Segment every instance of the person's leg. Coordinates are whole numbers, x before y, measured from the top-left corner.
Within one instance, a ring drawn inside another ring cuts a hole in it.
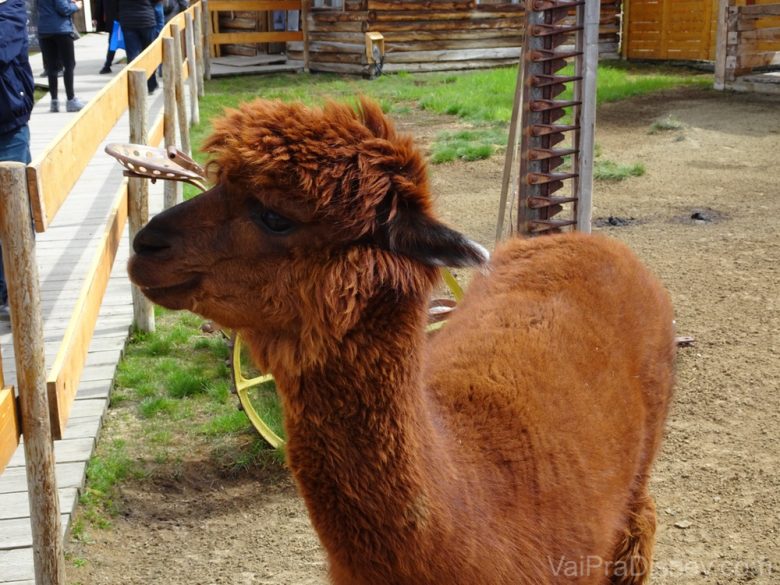
[[[141,33],[144,29],[135,29],[131,28],[125,29],[123,27],[123,31],[128,64],[134,60],[141,52],[146,45],[143,44]]]
[[[67,99],[72,101],[75,97],[74,85],[75,53],[74,42],[70,35],[57,35],[59,53],[64,70],[63,79],[65,87]]]
[[[49,92],[52,100],[51,111],[58,112],[58,79],[57,72],[59,61],[57,42],[54,36],[44,37],[39,39],[39,43],[44,65],[44,69],[47,75],[49,87]]]
[[[106,74],[111,73],[111,66],[113,62],[115,55],[115,51],[110,49],[114,34],[113,27],[109,33],[108,44],[108,49],[106,55],[106,59],[102,69],[100,70],[99,74]]]

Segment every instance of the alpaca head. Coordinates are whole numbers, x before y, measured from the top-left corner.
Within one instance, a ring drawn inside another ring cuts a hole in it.
[[[363,308],[382,290],[392,289],[395,298],[427,295],[436,274],[434,267],[478,265],[487,259],[484,249],[437,221],[433,216],[426,165],[409,137],[397,135],[377,105],[362,99],[357,111],[345,105],[329,104],[323,109],[259,100],[230,111],[214,125],[214,131],[204,146],[211,156],[209,168],[216,185],[209,191],[158,215],[136,236],[129,268],[131,278],[152,301],[172,309],[189,309],[232,329],[251,330],[268,344],[296,347],[294,359],[302,359],[302,347],[339,339],[356,323]]]

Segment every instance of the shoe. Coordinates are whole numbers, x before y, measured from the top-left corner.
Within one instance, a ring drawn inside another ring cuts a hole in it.
[[[100,69],[99,74],[108,74],[112,73],[112,71],[110,65],[106,64],[105,64],[101,70]]]
[[[9,321],[10,319],[10,313],[8,303],[7,305],[7,302],[1,305],[0,306],[0,321]]]
[[[60,111],[59,108],[59,102],[56,98],[51,100],[50,108],[50,112],[56,113]]]
[[[81,110],[86,104],[76,97],[72,99],[67,100],[66,107],[66,112],[77,112]]]

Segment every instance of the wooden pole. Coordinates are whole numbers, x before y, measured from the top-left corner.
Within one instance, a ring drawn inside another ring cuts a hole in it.
[[[714,80],[714,88],[717,90],[724,90],[726,85],[726,67],[728,30],[729,26],[728,9],[734,0],[719,0],[718,13],[717,19],[716,56]]]
[[[523,58],[521,53],[518,65],[515,92],[513,103],[513,109],[511,117],[502,181],[500,198],[499,211],[496,232],[496,244],[501,240],[503,233],[508,195],[512,172],[517,152],[518,142],[518,125],[519,115],[522,108],[523,84]]]
[[[202,47],[204,57],[203,61],[204,69],[204,75],[206,80],[211,80],[211,58],[210,47],[211,25],[211,18],[208,6],[208,0],[201,0],[202,12],[202,24],[203,28]]]
[[[65,585],[64,559],[59,502],[56,481],[49,406],[46,385],[44,337],[38,274],[27,187],[26,168],[22,163],[2,162],[0,166],[0,237],[3,243],[3,257],[8,288],[19,395],[19,407],[23,432],[33,545],[35,583],[39,585]]]
[[[194,22],[195,46],[195,50],[197,66],[197,82],[198,88],[197,92],[199,97],[205,96],[204,77],[204,59],[203,46],[204,42],[203,35],[203,13],[201,4],[196,4]]]
[[[128,79],[129,101],[130,142],[136,144],[147,144],[148,138],[146,101],[147,95],[146,73],[142,70],[130,70]],[[148,183],[146,179],[136,178],[130,178],[128,186],[129,207],[128,212],[129,234],[131,247],[136,235],[148,221],[149,217],[148,198]],[[153,332],[155,328],[153,305],[141,292],[136,286],[132,285],[132,293],[134,313],[134,324],[138,330],[146,332]],[[168,91],[167,84],[165,90]]]
[[[195,43],[194,26],[192,14],[188,12],[185,15],[185,32],[186,54],[189,72],[188,78],[190,99],[190,124],[199,124],[200,120],[199,112],[198,93],[198,71],[197,60],[195,50]]]
[[[301,5],[301,20],[303,35],[304,36],[303,43],[304,68],[304,72],[309,73],[310,71],[310,46],[309,23],[309,0],[302,0]]]
[[[174,39],[170,37],[162,37],[163,59],[163,81],[164,99],[163,120],[164,142],[166,149],[171,146],[176,147],[176,120],[177,116],[176,105],[176,93],[174,77],[175,73],[175,58]],[[181,201],[182,187],[180,181],[164,181],[164,209],[168,209]]]
[[[184,94],[184,88],[182,66],[183,54],[181,42],[181,32],[179,26],[171,23],[171,33],[173,38],[174,50],[174,79],[176,102],[177,117],[178,121],[181,150],[187,154],[191,154],[191,150],[188,119]]]
[[[599,52],[600,0],[593,0],[577,8],[578,25],[584,28],[579,32],[583,54],[580,62],[582,71],[574,73],[583,77],[578,85],[580,90],[574,99],[582,103],[575,108],[579,119],[574,123],[579,126],[578,151],[575,158],[577,163],[576,194],[575,210],[576,230],[591,233],[594,150],[596,110],[596,88]]]

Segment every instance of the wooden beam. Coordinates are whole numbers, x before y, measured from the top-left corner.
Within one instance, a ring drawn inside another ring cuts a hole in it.
[[[15,452],[19,444],[20,430],[18,418],[16,401],[13,388],[11,387],[3,387],[0,391],[0,475]]]
[[[176,101],[176,91],[174,79],[175,73],[175,40],[171,37],[163,39],[163,53],[164,105],[163,109],[164,127],[164,147],[176,147],[176,120],[177,116]],[[181,197],[182,190],[181,183],[177,181],[164,181],[164,209],[168,209],[178,203]]]
[[[780,3],[775,4],[761,5],[743,6],[739,7],[740,16],[745,17],[758,18],[768,16],[780,16]]]
[[[274,1],[270,0],[210,0],[209,5],[209,9],[213,12],[225,11],[230,12],[237,12],[241,11],[252,12],[281,11],[292,11],[301,10],[301,0],[278,0]]]
[[[28,492],[30,504],[35,583],[49,585],[65,585],[64,556],[48,401],[46,393],[45,352],[38,269],[35,254],[35,242],[30,224],[31,218],[25,166],[20,163],[1,162],[0,167],[0,238],[3,243],[5,274],[9,287],[9,298],[17,374],[20,419],[25,438],[24,443]]]
[[[128,180],[124,179],[116,195],[105,230],[98,245],[93,261],[85,279],[55,360],[46,380],[53,438],[57,440],[62,438],[70,412],[78,387],[104,294],[107,287],[111,271],[126,223],[128,210]]]
[[[127,70],[123,70],[99,92],[81,112],[63,129],[46,150],[33,160],[27,169],[29,189],[36,231],[44,232],[78,180],[97,149],[117,122],[128,108]]]
[[[300,41],[304,40],[303,33],[298,31],[287,31],[285,32],[256,32],[234,33],[214,33],[211,35],[210,42],[216,45],[231,44],[254,43],[282,42],[293,41]]]
[[[147,88],[142,72],[132,71],[129,81],[130,97],[130,109],[129,113],[130,121],[130,143],[139,144],[148,144],[148,128],[146,102]],[[133,239],[148,221],[149,212],[148,199],[149,184],[147,179],[140,178],[130,178],[128,184],[127,212],[129,221],[129,236],[131,251]],[[153,306],[150,300],[142,294],[138,287],[131,285],[131,293],[133,301],[134,326],[139,330],[145,332],[153,332],[155,328],[155,322]]]

